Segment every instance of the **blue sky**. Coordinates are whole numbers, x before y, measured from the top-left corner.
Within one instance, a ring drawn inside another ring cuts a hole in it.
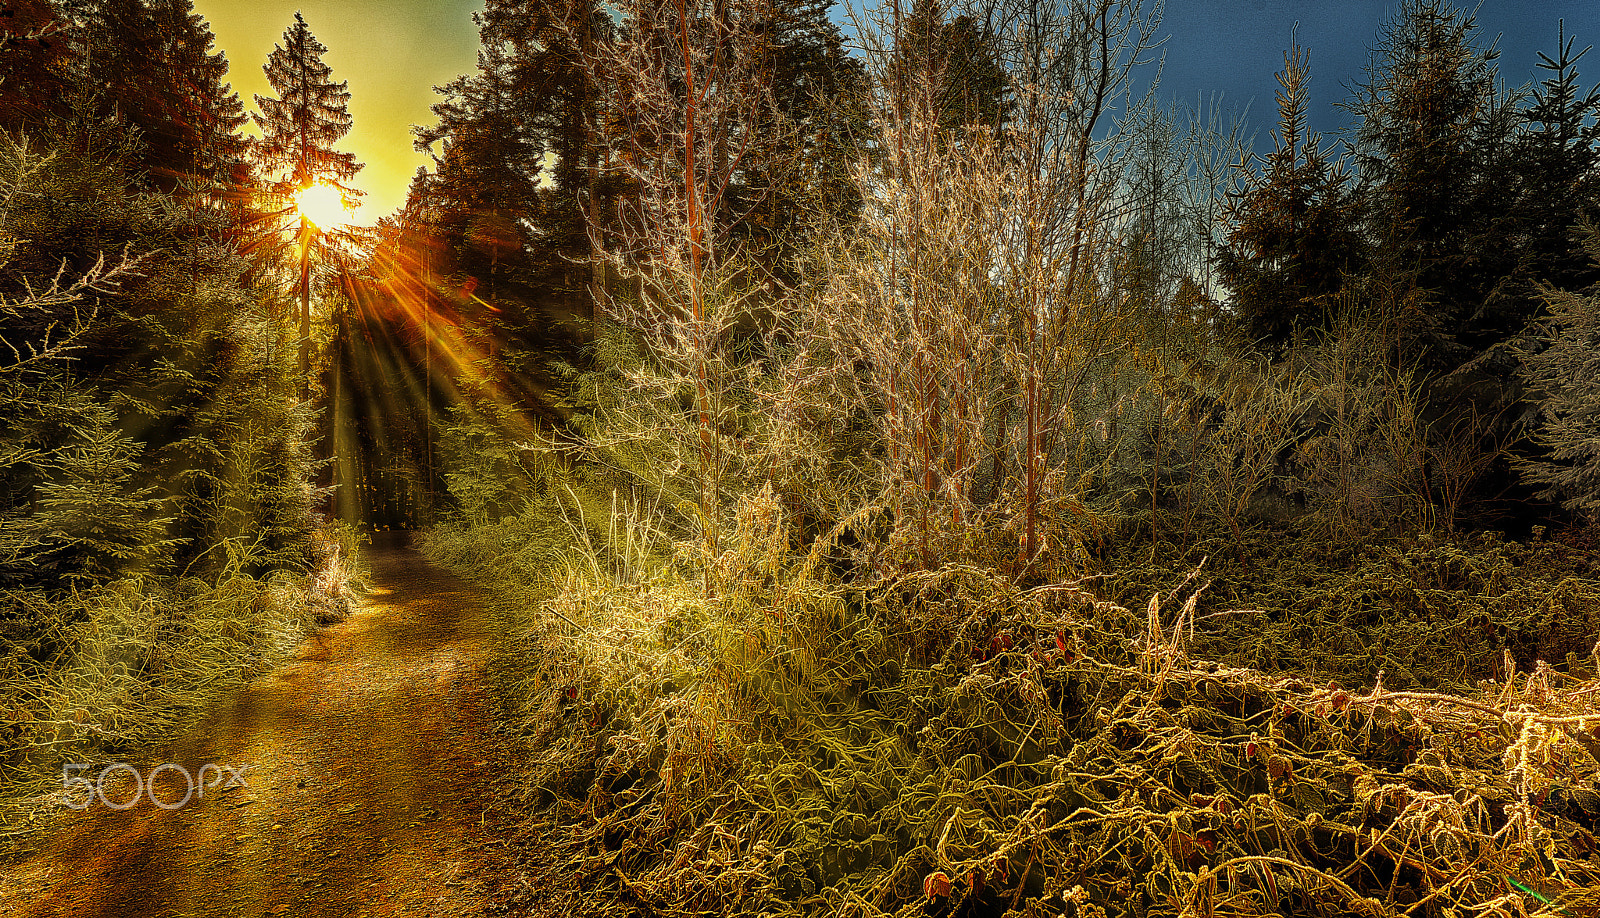
[[[1351,97],[1346,87],[1360,80],[1380,27],[1400,6],[1383,0],[1171,0],[1166,5],[1162,31],[1168,35],[1161,95],[1193,106],[1202,93],[1222,92],[1224,108],[1242,109],[1248,103],[1251,126],[1258,132],[1257,146],[1270,148],[1269,131],[1276,119],[1274,75],[1281,67],[1292,33],[1311,54],[1311,128],[1331,135],[1351,125],[1349,115],[1335,106]],[[1600,42],[1600,0],[1484,0],[1477,12],[1480,42],[1486,46],[1498,37],[1500,75],[1511,89],[1534,80],[1539,51],[1555,56],[1558,20],[1564,19],[1568,34],[1577,36],[1576,50]],[[1585,87],[1600,83],[1600,49],[1585,57],[1578,67]]]
[[[432,87],[474,67],[478,36],[471,13],[482,8],[482,0],[195,0],[196,9],[209,20],[232,65],[231,80],[250,109],[253,94],[267,92],[260,67],[298,8],[315,34],[329,49],[325,59],[349,85],[355,129],[343,147],[368,165],[357,182],[370,192],[360,219],[369,223],[399,207],[414,169],[428,160],[412,150],[409,124],[431,122]],[[1348,116],[1335,106],[1349,97],[1345,85],[1359,80],[1380,26],[1400,5],[1386,0],[1168,0],[1161,32],[1167,36],[1161,97],[1191,106],[1219,92],[1223,111],[1248,111],[1258,148],[1270,147],[1269,131],[1275,121],[1274,78],[1294,30],[1311,55],[1311,126],[1330,135],[1348,125]],[[1484,40],[1499,38],[1500,73],[1513,88],[1534,80],[1538,51],[1554,54],[1558,19],[1564,19],[1579,48],[1600,43],[1600,0],[1484,0],[1477,12]],[[1600,50],[1595,50],[1579,66],[1585,88],[1600,82]]]

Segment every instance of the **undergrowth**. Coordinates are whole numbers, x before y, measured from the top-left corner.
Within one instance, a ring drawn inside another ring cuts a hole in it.
[[[498,590],[528,656],[501,674],[529,754],[519,803],[536,826],[545,895],[575,914],[728,915],[1403,916],[1576,916],[1600,911],[1600,793],[1593,782],[1600,764],[1600,686],[1587,652],[1551,667],[1537,657],[1594,640],[1597,591],[1587,554],[1552,540],[1519,545],[1484,535],[1448,542],[1325,542],[1274,535],[1204,563],[1179,553],[1108,559],[1109,574],[1028,587],[984,568],[956,564],[850,584],[828,579],[811,552],[788,545],[781,506],[765,491],[742,499],[709,590],[643,505],[596,500],[549,503],[501,526],[436,532],[426,550]],[[1362,652],[1336,641],[1371,634]]]
[[[1196,635],[1194,652],[1203,657],[1258,669],[1370,685],[1381,671],[1391,687],[1470,691],[1480,680],[1506,677],[1505,653],[1525,672],[1541,661],[1584,667],[1600,630],[1600,564],[1580,529],[1548,539],[1541,528],[1528,543],[1513,542],[1494,532],[1465,533],[1451,540],[1427,533],[1403,537],[1377,531],[1330,540],[1319,531],[1263,527],[1242,543],[1224,535],[1197,539],[1186,548],[1131,539],[1118,544],[1103,561],[1107,574],[1100,592],[1130,604],[1151,584],[1172,581],[1208,557],[1209,600],[1238,612],[1218,617]]]

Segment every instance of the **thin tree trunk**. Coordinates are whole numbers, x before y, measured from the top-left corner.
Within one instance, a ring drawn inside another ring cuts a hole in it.
[[[309,400],[310,350],[311,323],[309,290],[310,278],[310,266],[309,257],[311,237],[311,229],[308,221],[303,215],[300,219],[300,266],[299,289],[300,297],[298,370],[300,382],[300,397],[302,401]]]

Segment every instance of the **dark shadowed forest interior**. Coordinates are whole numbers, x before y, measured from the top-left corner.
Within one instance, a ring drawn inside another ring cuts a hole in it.
[[[0,18],[0,867],[0,913],[25,915],[694,915],[1497,918],[1600,917],[1600,89],[1599,22],[1552,22],[1535,80],[1502,73],[1493,41],[1451,0],[1402,0],[1374,25],[1368,70],[1340,91],[1353,128],[1338,139],[1308,129],[1313,34],[1285,46],[1275,110],[1245,116],[1158,101],[1159,0],[610,0],[485,0],[477,68],[443,87],[414,144],[430,156],[400,210],[366,227],[352,221],[364,166],[346,151],[351,90],[299,13],[266,61],[227,61],[191,0],[3,0]],[[160,794],[224,749],[260,783],[231,833],[240,864],[344,859],[303,883],[286,874],[227,897],[172,867],[178,849],[242,803]],[[371,746],[387,782],[358,800],[389,815],[296,836],[315,809],[352,815],[352,786],[292,769]],[[493,849],[493,865],[434,882],[348,879],[421,838],[412,869]],[[131,853],[88,889],[83,836]],[[229,68],[264,67],[272,92],[245,102],[229,85]],[[278,723],[281,759],[227,744]]]

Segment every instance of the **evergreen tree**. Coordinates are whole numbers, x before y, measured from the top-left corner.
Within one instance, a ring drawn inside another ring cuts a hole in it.
[[[214,38],[206,21],[193,10],[192,0],[89,0],[74,9],[83,24],[78,36],[81,58],[81,77],[92,98],[93,111],[136,131],[142,147],[139,163],[156,187],[169,191],[184,185],[198,188],[235,187],[245,182],[244,141],[237,131],[246,122],[241,101],[226,82],[228,64],[222,53],[213,50]]]
[[[313,264],[327,265],[347,236],[334,227],[318,227],[293,201],[319,185],[332,187],[347,201],[360,196],[348,183],[363,168],[352,155],[333,148],[349,132],[352,122],[347,106],[350,95],[346,81],[331,81],[331,68],[321,59],[327,48],[313,37],[301,13],[296,13],[294,23],[285,31],[282,44],[275,47],[263,69],[276,97],[254,96],[259,112],[255,118],[262,135],[254,149],[255,161],[268,181],[268,197],[279,204],[276,215],[288,217],[297,241],[299,317],[299,366],[302,382],[302,399],[309,393]]]
[[[1532,103],[1521,114],[1527,129],[1518,140],[1516,156],[1519,177],[1517,226],[1525,240],[1522,275],[1562,290],[1581,290],[1600,280],[1600,270],[1574,242],[1574,231],[1582,221],[1600,222],[1600,84],[1583,93],[1579,86],[1576,65],[1591,48],[1573,55],[1573,37],[1565,35],[1563,22],[1559,28],[1556,59],[1541,53],[1539,67],[1550,74],[1534,92]]]
[[[362,167],[350,153],[336,151],[333,147],[349,133],[352,123],[347,107],[350,96],[347,81],[331,81],[332,69],[320,59],[328,49],[313,36],[300,12],[296,14],[294,23],[285,31],[282,44],[275,46],[262,70],[277,97],[254,96],[259,112],[254,118],[263,135],[255,148],[255,159],[269,176],[284,176],[297,185],[318,181],[340,184],[352,180]]]
[[[979,20],[968,14],[950,15],[954,6],[946,0],[915,0],[900,35],[895,36],[894,61],[890,69],[891,95],[902,105],[926,105],[941,127],[954,128],[962,125],[1001,126],[1009,111],[1006,75],[996,58],[994,38]],[[925,92],[927,99],[913,103],[913,99]]]
[[[10,241],[0,255],[0,401],[0,589],[56,590],[120,577],[187,569],[198,576],[225,560],[218,544],[233,541],[255,571],[300,563],[310,526],[303,413],[283,395],[283,348],[252,316],[261,298],[242,284],[246,263],[223,239],[223,215],[204,205],[141,188],[134,155],[121,161],[60,150],[44,154],[6,137],[0,145],[0,237]]]
[[[1430,302],[1428,309],[1390,317],[1396,344],[1405,357],[1435,371],[1453,368],[1519,329],[1525,320],[1505,313],[1490,298],[1515,265],[1514,229],[1511,219],[1511,156],[1516,117],[1509,98],[1497,88],[1496,51],[1476,46],[1474,19],[1443,0],[1407,0],[1381,34],[1377,58],[1350,106],[1360,119],[1355,148],[1363,184],[1362,195],[1371,199],[1369,227],[1381,272],[1420,291]]]
[[[1545,298],[1550,314],[1533,346],[1523,352],[1522,374],[1539,406],[1536,437],[1549,454],[1521,462],[1524,480],[1541,490],[1538,496],[1559,501],[1565,508],[1600,523],[1600,411],[1600,289],[1585,294],[1546,287]],[[1600,231],[1593,223],[1585,225],[1583,250],[1594,267],[1600,270]]]
[[[538,100],[529,94],[528,73],[534,69],[521,64],[539,43],[533,26],[517,17],[533,15],[529,4],[493,2],[477,17],[483,28],[478,70],[438,89],[446,98],[432,107],[438,121],[431,128],[417,130],[417,149],[434,153],[436,171],[426,184],[428,208],[436,214],[436,226],[456,256],[457,267],[474,276],[493,281],[505,273],[525,282],[530,279],[526,254],[536,227],[542,223],[538,187],[546,159],[547,144],[533,116]]]
[[[796,259],[820,230],[848,228],[856,220],[863,202],[849,171],[866,152],[867,120],[865,67],[845,50],[841,33],[827,15],[831,4],[822,0],[791,0],[774,5],[770,29],[773,46],[771,81],[775,112],[785,126],[748,152],[724,207],[724,219],[731,221],[741,248],[762,254],[761,261],[783,280],[796,280]]]
[[[13,130],[25,127],[37,127],[48,117],[64,115],[72,66],[71,45],[67,38],[68,24],[46,0],[5,0],[0,6],[0,129]]]
[[[1340,163],[1331,161],[1319,134],[1307,130],[1309,55],[1297,46],[1285,54],[1285,68],[1277,75],[1279,118],[1272,152],[1256,159],[1262,167],[1249,186],[1231,200],[1228,215],[1232,225],[1217,264],[1219,276],[1231,293],[1234,324],[1245,338],[1272,351],[1280,351],[1302,332],[1329,327],[1329,298],[1361,263],[1358,207],[1347,187],[1348,176]]]
[[[590,2],[557,3],[541,0],[502,17],[487,9],[485,42],[501,36],[508,19],[519,24],[515,55],[508,62],[528,129],[540,153],[541,180],[536,182],[536,227],[528,255],[538,276],[553,294],[571,304],[571,311],[592,321],[599,296],[598,248],[606,247],[605,215],[614,213],[620,186],[603,142],[606,113],[613,105],[582,63],[585,54],[593,54],[595,46],[612,40],[614,28],[610,18]]]

